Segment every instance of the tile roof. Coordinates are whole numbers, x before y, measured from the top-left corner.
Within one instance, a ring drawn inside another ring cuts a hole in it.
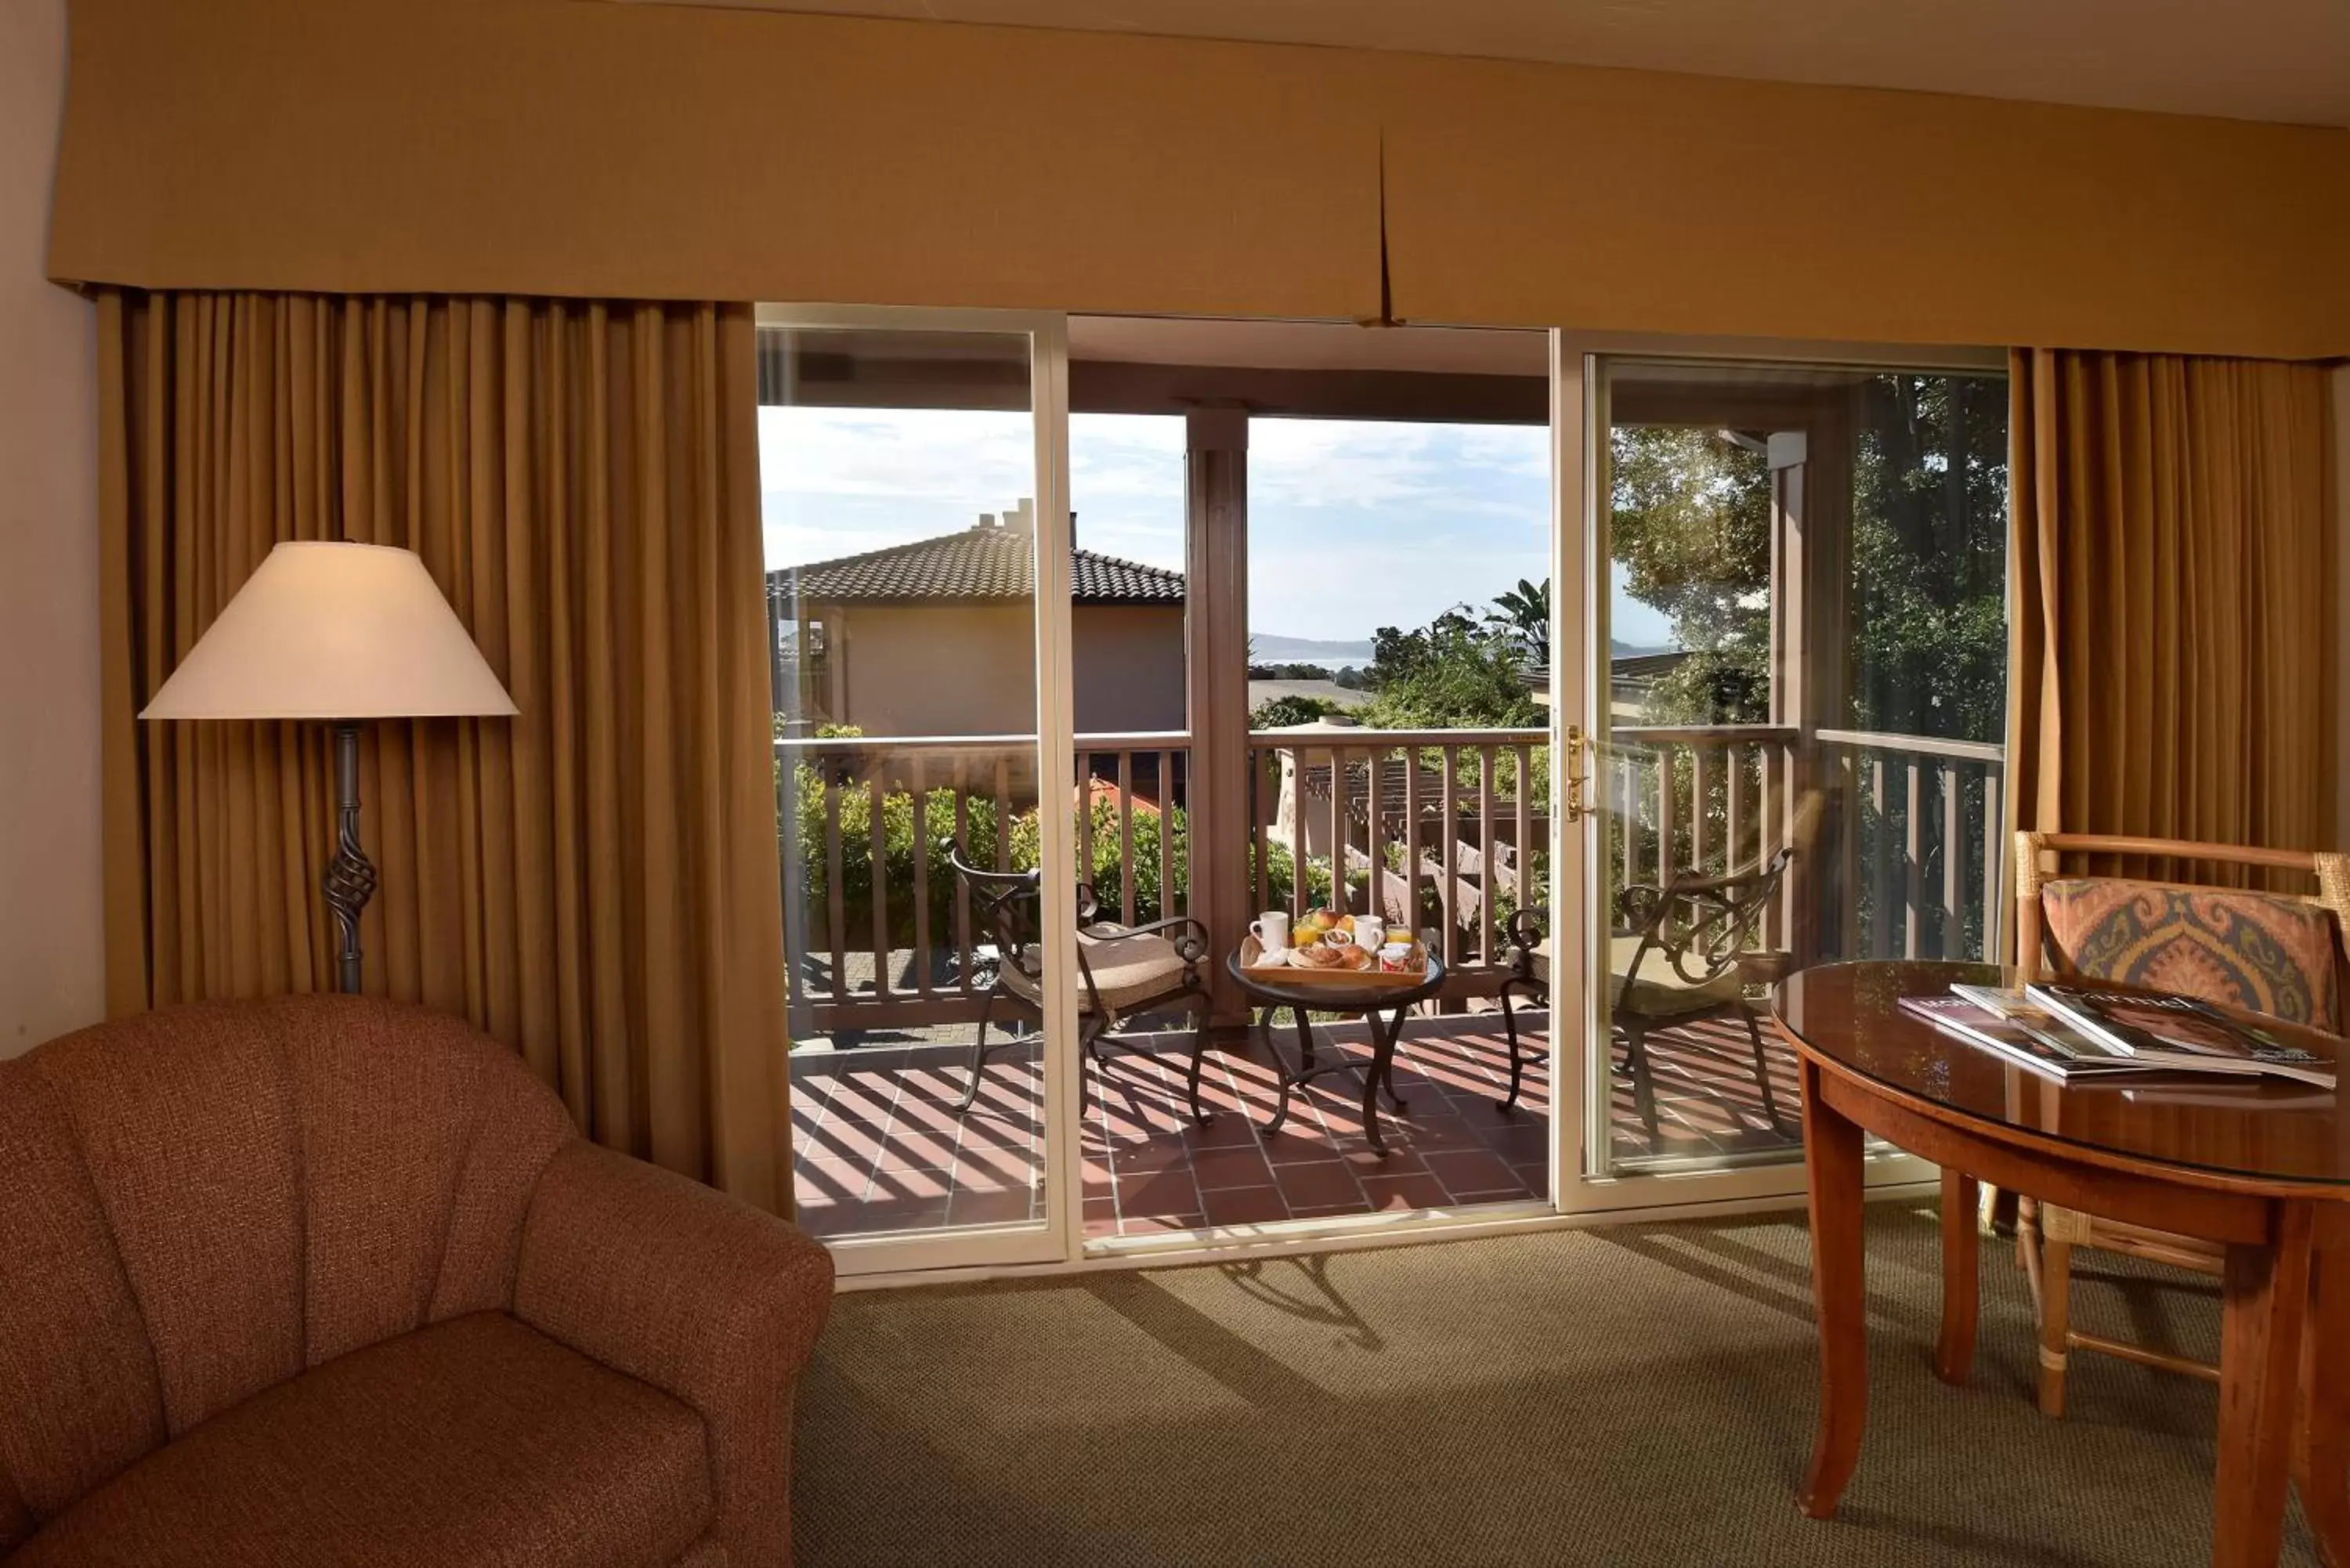
[[[1035,577],[1034,544],[1025,532],[983,524],[958,533],[769,573],[770,591],[814,601],[913,602],[936,599],[1025,599],[1032,596]],[[1077,548],[1072,552],[1074,601],[1083,603],[1183,603],[1185,579],[1181,574]]]

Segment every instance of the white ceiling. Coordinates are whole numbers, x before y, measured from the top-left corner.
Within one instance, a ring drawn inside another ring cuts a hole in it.
[[[2350,0],[731,0],[761,8],[1408,50],[1935,91],[2281,121],[2350,125]]]

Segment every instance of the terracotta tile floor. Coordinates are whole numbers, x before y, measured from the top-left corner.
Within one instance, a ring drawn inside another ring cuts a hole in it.
[[[1211,1053],[1203,1076],[1202,1103],[1216,1115],[1205,1128],[1191,1124],[1184,1106],[1182,1059],[1118,1056],[1097,1074],[1084,1135],[1086,1227],[1088,1235],[1124,1234],[1531,1199],[1547,1192],[1549,1129],[1547,1072],[1531,1063],[1518,1109],[1504,1114],[1495,1103],[1506,1092],[1507,1056],[1497,1017],[1449,1018],[1445,1032],[1407,1038],[1399,1048],[1393,1083],[1407,1106],[1400,1114],[1380,1107],[1387,1156],[1373,1153],[1362,1133],[1360,1068],[1330,1074],[1292,1097],[1289,1118],[1277,1135],[1260,1132],[1277,1101],[1276,1081],[1254,1036]],[[1360,1026],[1341,1024],[1336,1032],[1317,1029],[1318,1050],[1367,1058]],[[1544,1036],[1529,1032],[1527,1046],[1544,1051]]]
[[[1328,1075],[1292,1099],[1291,1118],[1277,1136],[1259,1132],[1276,1101],[1274,1079],[1253,1034],[1211,1049],[1203,1076],[1202,1100],[1216,1116],[1205,1128],[1191,1123],[1183,1101],[1184,1042],[1170,1035],[1162,1056],[1121,1052],[1088,1070],[1083,1196],[1087,1236],[1130,1235],[1298,1219],[1526,1199],[1546,1194],[1549,1094],[1545,1066],[1532,1062],[1518,1110],[1504,1114],[1495,1104],[1506,1088],[1507,1055],[1498,1016],[1474,1013],[1447,1020],[1443,1031],[1404,1040],[1394,1075],[1406,1111],[1380,1113],[1389,1154],[1374,1155],[1361,1134],[1359,1068]],[[1032,1052],[1008,1051],[991,1062],[980,1103],[964,1117],[952,1107],[965,1082],[964,1047],[921,1044],[795,1057],[794,1087],[800,1222],[820,1236],[1019,1221],[1042,1217],[1039,1075]],[[1773,1042],[1768,1046],[1782,1127],[1764,1116],[1742,1026],[1710,1023],[1650,1036],[1659,1127],[1653,1138],[1635,1116],[1628,1079],[1616,1075],[1613,1152],[1618,1162],[1672,1161],[1794,1147],[1797,1098],[1793,1058]],[[1364,1055],[1359,1025],[1338,1027],[1348,1055]],[[1537,1028],[1524,1036],[1531,1050],[1547,1048]]]
[[[915,1045],[795,1055],[791,1065],[798,1221],[814,1235],[839,1235],[1024,1221],[1042,1215],[1039,1075],[1035,1063],[1009,1051],[991,1063],[981,1098],[967,1116],[955,1108],[965,1084],[967,1046]]]
[[[1768,1115],[1754,1073],[1751,1041],[1742,1023],[1717,1019],[1650,1034],[1648,1042],[1659,1127],[1652,1137],[1635,1114],[1631,1082],[1623,1069],[1625,1052],[1620,1035],[1617,1041],[1611,1149],[1617,1168],[1800,1149],[1800,1094],[1795,1056],[1765,1025],[1762,1033],[1776,1121]]]

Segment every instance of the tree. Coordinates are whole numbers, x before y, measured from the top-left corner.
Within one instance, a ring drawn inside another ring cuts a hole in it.
[[[1627,426],[1611,432],[1611,537],[1627,591],[1669,618],[1686,657],[1651,692],[1648,717],[1655,722],[1690,723],[1763,722],[1769,719],[1769,554],[1771,539],[1771,482],[1761,443],[1721,431]]]
[[[2007,389],[1998,377],[1888,375],[1873,378],[1866,388],[1854,477],[1851,690],[1856,728],[1990,742],[2003,739],[2006,675]]]
[[[2001,739],[2005,704],[2006,389],[1997,377],[1885,374],[1869,378],[1858,389],[1853,462],[1846,724],[1854,729],[1984,741]],[[1613,551],[1628,593],[1666,615],[1687,658],[1651,691],[1648,717],[1659,723],[1764,722],[1769,717],[1770,559],[1773,500],[1765,439],[1758,433],[1679,427],[1625,427],[1611,432]]]
[[[1548,578],[1538,584],[1521,578],[1515,587],[1497,596],[1484,617],[1488,629],[1520,647],[1534,664],[1547,666],[1550,657],[1551,587]]]
[[[1543,712],[1525,683],[1519,650],[1510,640],[1492,634],[1461,607],[1443,612],[1426,627],[1410,632],[1388,626],[1374,632],[1374,660],[1365,673],[1365,685],[1375,696],[1359,716],[1373,728],[1529,727],[1544,723]]]

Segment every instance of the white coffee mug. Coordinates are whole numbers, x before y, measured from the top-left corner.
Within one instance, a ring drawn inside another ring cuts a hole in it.
[[[1291,917],[1287,912],[1267,911],[1251,923],[1249,929],[1258,941],[1263,951],[1269,953],[1284,951],[1289,948],[1291,940]]]
[[[1383,917],[1358,915],[1354,919],[1353,933],[1356,945],[1376,953],[1387,941],[1387,929]]]

